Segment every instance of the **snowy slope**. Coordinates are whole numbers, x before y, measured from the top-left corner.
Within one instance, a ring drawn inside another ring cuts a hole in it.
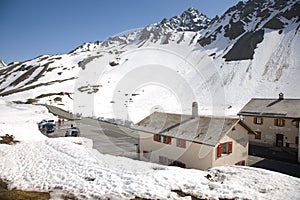
[[[279,173],[248,167],[228,166],[212,168],[208,171],[204,171],[164,166],[152,163],[137,161],[126,158],[101,154],[92,148],[92,141],[84,138],[47,138],[40,133],[29,128],[26,123],[36,126],[33,122],[39,120],[33,118],[46,118],[51,116],[42,106],[22,105],[2,101],[0,105],[2,111],[6,112],[6,118],[1,118],[0,135],[7,133],[13,134],[22,142],[12,145],[0,144],[0,178],[8,182],[10,189],[16,189],[51,192],[51,199],[63,199],[67,196],[74,199],[131,199],[135,197],[141,197],[151,199],[188,199],[192,196],[202,199],[253,199],[260,200],[271,199],[300,199],[300,179]],[[16,123],[23,132],[16,131],[14,126],[7,123]],[[178,196],[177,191],[182,193],[187,197]],[[25,124],[23,119],[27,119]]]
[[[74,143],[59,138],[57,139],[49,139],[44,141],[23,143],[12,146],[8,146],[0,145],[0,166],[1,178],[7,180],[11,183],[9,188],[15,188],[27,190],[44,191],[51,191],[52,199],[58,199],[61,194],[65,194],[72,195],[80,199],[131,199],[135,197],[141,197],[150,199],[187,199],[178,197],[174,190],[186,192],[187,196],[192,195],[199,198],[216,199],[267,199],[271,200],[278,199],[299,199],[300,195],[300,179],[282,174],[256,168],[231,166],[219,167],[214,168],[208,171],[204,171],[172,167],[132,160],[131,159],[100,154],[82,145],[78,142]]]
[[[102,42],[86,43],[67,54],[59,55],[46,55],[20,63],[14,63],[4,68],[0,68],[0,95],[3,99],[33,103],[37,102],[56,105],[68,110],[88,116],[129,119],[135,122],[154,111],[163,111],[190,114],[192,101],[198,101],[201,114],[216,115],[235,115],[252,97],[277,97],[278,93],[283,92],[288,98],[299,98],[300,94],[299,86],[300,82],[299,35],[299,18],[300,8],[298,0],[250,0],[246,2],[241,2],[229,9],[220,17],[209,19],[194,8],[189,9],[180,15],[123,35],[112,37]]]
[[[41,134],[41,132],[39,131],[37,123],[44,119],[52,119],[56,120],[58,118],[47,112],[49,111],[43,106],[38,106],[19,104],[15,104],[11,102],[7,102],[0,99],[0,108],[1,112],[0,117],[0,135],[2,136],[6,134],[14,135],[16,140],[21,141],[37,141],[46,139],[47,137]]]

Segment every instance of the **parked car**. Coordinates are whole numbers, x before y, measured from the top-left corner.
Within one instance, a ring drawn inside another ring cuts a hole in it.
[[[56,125],[51,123],[46,123],[44,126],[46,130],[47,133],[51,133],[55,131]]]
[[[73,137],[71,136],[75,137],[79,137],[80,135],[80,130],[79,129],[75,127],[72,127],[66,131],[65,136],[66,137]]]
[[[77,120],[81,120],[82,118],[82,114],[81,113],[77,113],[75,116],[76,121]]]
[[[44,134],[49,133],[50,133],[54,132],[56,128],[55,121],[56,120],[42,120],[42,121],[38,123],[39,130]]]

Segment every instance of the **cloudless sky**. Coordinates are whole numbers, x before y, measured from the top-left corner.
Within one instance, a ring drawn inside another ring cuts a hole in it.
[[[164,18],[170,18],[174,16],[179,15],[190,7],[194,7],[204,14],[211,18],[222,15],[228,8],[238,3],[239,0],[0,0],[0,60],[4,60],[7,64],[14,61],[23,61],[45,54],[57,54],[66,53],[76,48],[85,42],[103,41],[109,37],[125,31],[144,27],[153,23],[159,22]]]

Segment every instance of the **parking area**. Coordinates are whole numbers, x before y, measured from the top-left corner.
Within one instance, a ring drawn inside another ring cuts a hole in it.
[[[297,152],[289,149],[277,147],[266,147],[255,145],[250,145],[249,148],[249,152],[248,165],[254,167],[261,168],[278,172],[300,178],[300,165],[297,161]]]
[[[111,124],[93,119],[87,118],[83,118],[80,120],[68,121],[60,125],[61,126],[57,125],[57,129],[53,133],[49,133],[47,137],[64,137],[66,132],[72,125],[80,129],[80,136],[88,138],[93,140],[93,147],[101,153],[115,155],[120,156],[124,156],[136,159],[137,157],[136,151],[137,151],[138,136],[136,135],[134,131],[128,128]]]

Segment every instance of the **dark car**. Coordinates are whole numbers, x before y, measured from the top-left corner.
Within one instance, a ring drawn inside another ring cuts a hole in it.
[[[55,127],[56,125],[51,123],[48,123],[44,124],[44,126],[46,130],[47,133],[51,133],[55,131]]]
[[[54,123],[50,122],[43,121],[39,123],[38,124],[39,129],[43,134],[50,133],[51,133],[55,131],[56,125]]]

